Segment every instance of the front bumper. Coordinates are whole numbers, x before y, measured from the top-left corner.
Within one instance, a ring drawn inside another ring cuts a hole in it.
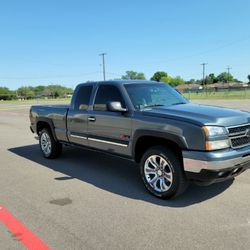
[[[183,158],[184,170],[188,179],[203,182],[212,183],[218,181],[222,181],[236,176],[243,172],[250,167],[250,146],[239,149],[230,149],[218,151],[211,152],[189,151],[183,151]]]

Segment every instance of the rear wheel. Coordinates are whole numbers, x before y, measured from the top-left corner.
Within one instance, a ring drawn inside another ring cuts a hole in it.
[[[162,146],[153,147],[146,151],[141,160],[140,167],[140,171],[142,179],[146,188],[154,195],[161,198],[166,199],[177,196],[184,192],[188,185],[188,181],[186,180],[182,165],[182,161],[174,152],[167,148]]]
[[[62,144],[61,144],[55,140],[50,130],[46,128],[39,133],[39,140],[40,148],[44,157],[47,158],[51,159],[56,158],[61,154],[62,150]]]

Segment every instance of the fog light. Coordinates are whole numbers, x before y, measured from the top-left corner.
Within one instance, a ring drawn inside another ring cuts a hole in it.
[[[235,174],[239,169],[240,168],[235,168],[232,172],[232,174]]]
[[[222,171],[218,173],[218,176],[221,177],[227,172]]]

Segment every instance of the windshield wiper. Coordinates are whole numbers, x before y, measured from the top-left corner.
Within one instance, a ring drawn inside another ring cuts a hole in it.
[[[157,107],[164,106],[166,105],[160,104],[151,104],[153,105],[148,105],[143,107],[143,109],[148,108]]]
[[[184,104],[188,104],[184,102],[177,102],[179,103],[174,103],[170,105],[177,105]]]

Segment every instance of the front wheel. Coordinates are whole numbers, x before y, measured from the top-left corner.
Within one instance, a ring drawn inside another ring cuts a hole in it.
[[[50,130],[48,129],[43,129],[39,134],[39,140],[40,148],[45,158],[52,159],[57,157],[61,154],[62,150],[62,144],[61,144],[55,140]]]
[[[140,173],[145,186],[152,194],[156,196],[164,199],[168,199],[172,197],[176,197],[185,191],[188,185],[188,181],[187,181],[183,170],[182,163],[181,159],[171,150],[165,147],[161,146],[153,147],[146,151],[141,160],[140,167]]]

